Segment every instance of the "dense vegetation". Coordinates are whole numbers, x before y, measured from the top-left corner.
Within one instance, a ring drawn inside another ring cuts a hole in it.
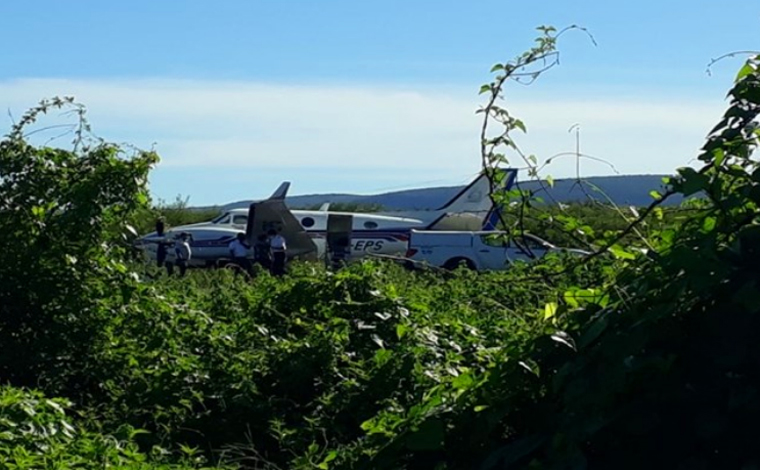
[[[151,211],[145,183],[157,156],[150,152],[126,153],[121,147],[90,138],[83,120],[70,150],[31,145],[26,131],[43,112],[63,106],[84,113],[69,100],[46,102],[29,112],[0,143],[0,288],[0,455],[6,468],[200,468],[204,465],[274,469],[714,468],[759,468],[760,457],[753,429],[760,416],[760,347],[753,337],[759,326],[760,168],[751,158],[759,133],[754,124],[760,111],[760,56],[743,66],[729,95],[730,106],[700,154],[701,169],[682,169],[650,207],[635,209],[552,208],[531,203],[529,195],[511,193],[504,228],[524,229],[527,223],[592,247],[594,254],[582,260],[555,255],[499,273],[408,272],[393,264],[366,261],[333,273],[317,265],[296,264],[282,280],[263,273],[250,282],[224,271],[194,271],[185,279],[150,277],[130,260],[131,223]],[[657,207],[670,193],[686,195],[703,192],[706,199],[672,214]],[[583,219],[616,212],[628,218],[614,223]],[[548,29],[538,52],[554,49]]]

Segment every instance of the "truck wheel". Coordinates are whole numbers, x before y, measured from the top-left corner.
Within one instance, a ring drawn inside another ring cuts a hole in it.
[[[454,270],[460,266],[460,264],[464,263],[465,267],[471,270],[475,270],[475,265],[470,259],[462,257],[456,257],[458,258],[453,258],[449,260],[445,263],[443,267],[449,270]]]

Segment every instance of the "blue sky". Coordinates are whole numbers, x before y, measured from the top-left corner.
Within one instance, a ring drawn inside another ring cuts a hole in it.
[[[482,0],[458,1],[257,1],[253,0],[104,2],[41,0],[0,3],[0,105],[16,115],[46,96],[73,95],[88,107],[96,133],[108,139],[157,149],[163,159],[151,176],[151,189],[156,198],[172,201],[179,193],[198,205],[267,196],[282,180],[291,180],[293,194],[320,192],[372,192],[411,187],[465,183],[479,169],[478,118],[473,112],[484,99],[476,93],[494,62],[507,60],[531,46],[537,25],[581,25],[592,31],[598,47],[578,32],[560,40],[561,64],[531,87],[512,85],[507,91],[508,106],[528,125],[528,134],[519,140],[525,151],[544,159],[575,148],[570,126],[580,124],[582,151],[609,161],[614,167],[583,161],[583,175],[666,173],[689,162],[725,106],[723,99],[740,61],[732,60],[716,64],[711,77],[704,71],[710,59],[734,50],[760,49],[760,3],[727,8],[714,1],[660,1],[616,2],[595,0],[524,2]],[[557,178],[574,174],[574,162],[565,158],[555,160],[544,172]]]

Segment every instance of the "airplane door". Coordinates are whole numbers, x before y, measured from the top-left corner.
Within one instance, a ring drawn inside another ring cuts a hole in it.
[[[342,262],[348,261],[351,251],[351,238],[353,223],[353,216],[345,214],[329,214],[327,219],[325,261],[328,265],[331,264],[336,267]]]

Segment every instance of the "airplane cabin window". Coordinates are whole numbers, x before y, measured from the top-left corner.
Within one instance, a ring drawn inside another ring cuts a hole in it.
[[[376,222],[372,221],[367,221],[365,222],[364,223],[364,227],[367,229],[375,229],[379,226],[378,225]]]
[[[246,225],[248,219],[247,215],[235,215],[233,219],[233,224],[242,225]]]
[[[305,228],[309,228],[313,226],[314,226],[315,222],[313,218],[309,217],[304,217],[301,221],[301,225]]]
[[[225,213],[214,220],[212,222],[215,224],[229,224],[230,222],[230,217],[229,213]]]

